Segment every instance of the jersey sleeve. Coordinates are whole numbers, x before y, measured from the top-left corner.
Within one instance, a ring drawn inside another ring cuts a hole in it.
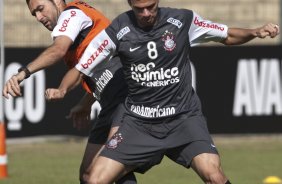
[[[116,46],[109,35],[107,34],[105,30],[102,30],[90,43],[87,47],[85,51],[80,59],[78,64],[75,66],[77,70],[90,77],[94,76],[93,75],[93,69],[102,62],[108,62],[113,56],[116,50]]]
[[[115,44],[117,47],[119,42],[119,41],[124,34],[120,33],[123,31],[119,31],[119,17],[115,18],[112,22],[105,30],[107,34]]]
[[[89,17],[79,9],[74,9],[76,8],[72,9],[69,9],[62,12],[59,18],[56,26],[53,31],[51,35],[52,39],[53,39],[58,36],[62,36],[63,35],[68,37],[72,40],[74,41],[80,32],[81,31],[92,25],[93,23],[90,17]]]
[[[201,17],[197,13],[193,12],[193,17],[191,25],[189,31],[189,40],[192,47],[201,43],[205,43],[211,41],[218,42],[226,38],[227,36],[228,27],[226,25],[212,22],[213,21],[206,20]]]

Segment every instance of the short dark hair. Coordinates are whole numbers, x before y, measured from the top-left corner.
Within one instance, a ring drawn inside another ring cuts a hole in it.
[[[29,4],[30,0],[26,0],[26,3]],[[63,0],[64,2],[65,4],[66,2],[67,1]],[[51,1],[53,2],[53,0],[48,0]]]

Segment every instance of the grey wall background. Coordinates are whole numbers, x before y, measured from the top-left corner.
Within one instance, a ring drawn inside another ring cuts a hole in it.
[[[192,9],[205,18],[217,22],[226,24],[232,27],[241,27],[252,28],[257,27],[269,22],[279,23],[280,10],[279,12],[280,0],[160,0],[160,6],[167,6],[171,7]],[[29,47],[48,46],[52,41],[50,36],[50,32],[46,29],[32,17],[24,0],[4,0],[4,27],[5,47]],[[84,0],[105,14],[111,20],[119,14],[130,8],[127,3],[127,0]],[[272,45],[279,44],[280,38],[262,40],[256,39],[247,44],[249,45],[256,45],[263,44]]]

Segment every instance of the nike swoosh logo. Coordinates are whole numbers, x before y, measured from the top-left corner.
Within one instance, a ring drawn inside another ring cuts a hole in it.
[[[128,50],[131,52],[133,52],[141,47],[140,45],[139,47],[131,48]]]

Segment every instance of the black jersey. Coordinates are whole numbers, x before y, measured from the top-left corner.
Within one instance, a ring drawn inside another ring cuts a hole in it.
[[[127,100],[127,107],[133,112],[144,117],[160,117],[174,115],[178,113],[186,111],[190,109],[190,103],[186,103],[191,99],[192,88],[190,63],[187,60],[190,46],[188,43],[188,31],[193,17],[191,11],[176,12],[169,9],[160,9],[158,22],[154,27],[149,30],[143,30],[138,27],[136,22],[132,21],[134,16],[132,11],[127,12],[118,18],[106,31],[111,38],[115,36],[117,31],[122,34],[116,38],[118,44],[116,49],[123,61],[125,75],[128,83],[130,96]],[[186,15],[182,16],[184,12]]]
[[[127,86],[124,77],[122,69],[122,65],[119,57],[113,57],[109,62],[105,62],[101,63],[94,68],[96,69],[93,69],[93,76],[91,77],[86,76],[84,79],[87,84],[91,89],[91,91],[96,99],[100,104],[101,107],[104,108],[106,107],[109,108],[116,105],[123,101],[127,95]]]
[[[107,59],[112,54],[117,53],[121,59],[123,69],[129,92],[126,102],[126,106],[129,112],[136,116],[146,118],[156,118],[173,116],[185,112],[192,112],[199,109],[200,103],[192,87],[192,81],[189,54],[191,45],[212,40],[218,41],[226,37],[227,31],[227,26],[204,20],[192,11],[183,9],[159,8],[157,22],[153,27],[147,30],[141,29],[136,23],[133,11],[126,12],[117,17],[108,28],[100,33],[90,44],[87,49],[85,54],[80,61],[76,68],[89,76],[93,75],[92,70],[100,62]]]

